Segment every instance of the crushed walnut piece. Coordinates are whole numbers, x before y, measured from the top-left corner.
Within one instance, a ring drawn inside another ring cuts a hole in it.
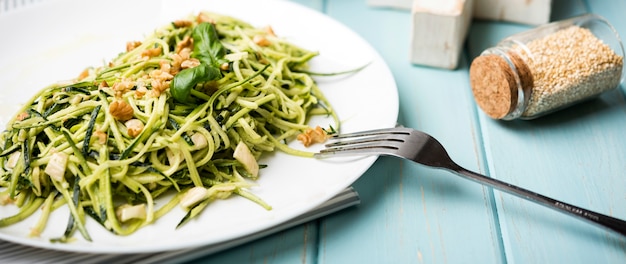
[[[175,77],[171,73],[171,65],[163,63],[161,65],[161,69],[154,70],[149,73],[151,90],[150,91],[150,96],[157,97],[162,93],[168,89],[170,85],[170,81]]]
[[[133,117],[134,111],[132,107],[126,102],[122,100],[116,100],[111,103],[109,107],[109,112],[116,120],[121,121],[125,121],[130,119]]]
[[[135,89],[135,94],[136,98],[142,98],[148,91],[147,87],[144,85],[138,85],[136,91]]]
[[[158,70],[154,70],[149,73],[149,77],[154,80],[164,81],[171,80],[172,80],[174,76],[167,71],[156,69]]]
[[[272,36],[276,36],[276,35],[272,27],[271,26],[267,26],[264,28],[266,32],[267,33]]]
[[[182,69],[192,68],[196,67],[200,65],[200,61],[198,59],[192,58],[187,60],[186,60],[182,62],[180,66],[181,66]]]
[[[135,86],[135,82],[129,79],[123,79],[118,82],[114,83],[112,88],[115,93],[115,97],[120,97],[125,93],[129,91]]]
[[[160,70],[165,72],[170,73],[171,69],[171,65],[169,61],[167,60],[162,60],[159,62]]]
[[[177,54],[181,56],[181,62],[185,60],[187,60],[191,58],[192,48],[190,47],[186,47],[182,49],[181,49]]]
[[[271,43],[265,36],[261,35],[255,35],[253,38],[253,42],[259,46],[264,47],[270,46],[271,44]]]
[[[170,81],[160,80],[156,79],[152,79],[150,84],[152,88],[149,92],[149,96],[156,97],[160,96],[160,95],[170,87]]]
[[[106,81],[102,81],[102,82],[98,84],[98,89],[100,90],[104,88],[109,87],[108,83]]]
[[[6,205],[14,203],[15,201],[14,199],[10,197],[9,193],[3,193],[1,194],[0,195],[0,205]]]
[[[81,72],[77,78],[78,80],[82,80],[89,76],[90,72],[88,68],[85,69]]]
[[[304,133],[302,133],[297,136],[297,140],[301,141],[305,147],[307,147],[313,144],[318,143],[322,143],[326,141],[330,136],[319,126],[316,126],[314,129],[312,128],[307,129]]]
[[[136,48],[142,44],[142,42],[138,41],[130,41],[126,43],[126,50],[127,52],[131,51]]]
[[[177,53],[179,53],[182,49],[187,48],[191,49],[193,46],[193,38],[187,35],[178,43],[177,43],[175,51]]]
[[[198,23],[208,22],[209,23],[215,23],[215,20],[210,17],[209,16],[208,14],[200,12],[197,17],[197,19],[196,19]]]
[[[170,74],[174,75],[183,69],[196,67],[196,66],[200,65],[200,61],[195,58],[191,58],[192,47],[183,47],[176,53],[171,54],[170,57],[172,60],[169,71]]]
[[[189,20],[177,20],[171,23],[177,28],[189,27],[193,25],[193,22]]]
[[[144,130],[144,125],[142,121],[138,119],[130,119],[124,123],[127,129],[127,133],[130,137],[135,138]]]
[[[224,63],[222,63],[219,68],[221,69],[219,70],[226,71],[230,70],[230,63],[226,62]]]
[[[97,141],[98,143],[103,145],[104,144],[107,142],[107,137],[108,137],[106,133],[100,130],[96,130],[93,134],[97,139]]]
[[[29,118],[29,114],[26,112],[22,112],[20,113],[16,116],[16,120],[21,121],[25,120],[28,116]]]
[[[154,57],[158,56],[162,54],[162,48],[160,47],[155,47],[157,48],[148,49],[144,50],[141,54],[142,57]]]

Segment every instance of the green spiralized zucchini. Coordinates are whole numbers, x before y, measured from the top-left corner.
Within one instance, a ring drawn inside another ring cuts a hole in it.
[[[42,207],[40,218],[33,230],[33,236],[43,232],[50,214],[59,207],[68,206],[71,212],[65,233],[52,241],[70,241],[76,229],[87,240],[91,240],[83,222],[90,216],[114,234],[128,235],[158,219],[180,204],[184,204],[189,213],[180,221],[180,226],[195,217],[213,200],[225,198],[232,194],[240,195],[268,209],[272,207],[247,189],[258,175],[247,170],[248,166],[233,156],[237,147],[243,145],[256,161],[264,153],[277,150],[310,158],[312,153],[291,148],[286,143],[308,129],[307,121],[314,115],[327,115],[332,117],[331,131],[339,128],[338,117],[308,72],[308,62],[318,54],[304,49],[279,38],[266,28],[256,28],[236,18],[207,12],[202,12],[159,28],[141,42],[129,42],[127,49],[104,66],[87,68],[77,79],[44,88],[32,97],[9,123],[6,130],[0,134],[0,203],[9,201],[21,208],[17,214],[0,220],[0,228],[23,220]],[[155,209],[155,198],[174,193],[164,204]]]

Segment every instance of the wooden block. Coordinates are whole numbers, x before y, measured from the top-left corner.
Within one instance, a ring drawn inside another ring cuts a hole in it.
[[[534,25],[539,25],[549,22],[551,11],[552,0],[474,0],[473,17],[478,19],[504,21]],[[389,7],[393,8],[411,10],[414,1],[420,0],[368,0],[368,5],[379,7]]]
[[[413,64],[449,69],[454,69],[457,67],[459,58],[468,29],[471,21],[472,15],[473,0],[414,0],[412,8],[412,16],[411,39],[410,59]]]
[[[548,0],[476,0],[474,8],[474,18],[481,19],[506,21],[534,25],[538,25],[546,23],[550,20],[551,7],[552,1]]]
[[[402,9],[411,10],[412,4],[413,4],[413,0],[368,0],[368,5],[378,7],[387,7],[391,8]]]

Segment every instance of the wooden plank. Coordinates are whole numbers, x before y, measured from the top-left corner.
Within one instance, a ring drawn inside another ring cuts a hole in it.
[[[485,150],[491,176],[582,207],[626,219],[626,177],[624,177],[626,152],[626,138],[623,134],[626,124],[624,113],[626,109],[623,91],[617,90],[606,94],[595,100],[531,121],[495,121],[479,113]],[[587,223],[503,193],[496,192],[500,224],[507,261],[513,263],[620,263],[626,259],[625,238]],[[496,23],[475,23],[470,31],[469,45],[472,57],[507,35],[528,29],[520,26]],[[587,1],[593,12],[612,14],[613,24],[625,24],[626,20],[617,10],[625,3],[614,1]],[[554,20],[585,13],[586,4],[580,1],[555,1],[553,10],[560,10],[552,16]]]
[[[192,261],[192,263],[258,263],[262,262],[269,263],[315,263],[317,249],[317,224],[314,222],[307,224],[292,228],[267,237],[262,238],[253,242],[230,249]]]
[[[362,198],[361,206],[322,221],[319,262],[344,263],[497,263],[503,260],[500,247],[498,230],[493,215],[491,194],[486,188],[459,178],[445,171],[432,169],[392,158],[385,157],[378,160],[374,165],[354,186]],[[413,66],[407,62],[410,24],[410,14],[398,10],[371,8],[357,0],[327,1],[328,13],[354,30],[369,42],[379,51],[394,73],[400,94],[400,122],[407,126],[423,130],[439,138],[458,162],[473,170],[479,170],[482,159],[477,151],[480,144],[474,124],[476,116],[475,110],[470,100],[470,90],[467,84],[467,62],[463,60],[459,69],[455,71]]]

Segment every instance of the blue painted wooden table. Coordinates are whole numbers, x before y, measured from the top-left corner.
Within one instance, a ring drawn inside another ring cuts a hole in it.
[[[361,205],[229,250],[189,261],[193,263],[626,263],[626,238],[563,214],[457,177],[445,171],[432,169],[393,158],[381,157],[354,185],[362,200]],[[382,55],[396,78],[400,99],[399,123],[422,130],[438,138],[457,162],[468,168],[567,202],[626,220],[626,118],[625,85],[597,99],[533,121],[494,121],[478,110],[471,93],[468,77],[468,65],[477,54],[506,36],[530,28],[525,25],[499,22],[473,21],[459,68],[453,71],[416,66],[409,63],[410,11],[368,7],[366,0],[297,0],[302,4],[318,10],[345,24],[363,37]],[[577,1],[559,0],[553,2],[552,21],[590,12],[604,16],[614,25],[622,37],[626,37],[626,0]]]

